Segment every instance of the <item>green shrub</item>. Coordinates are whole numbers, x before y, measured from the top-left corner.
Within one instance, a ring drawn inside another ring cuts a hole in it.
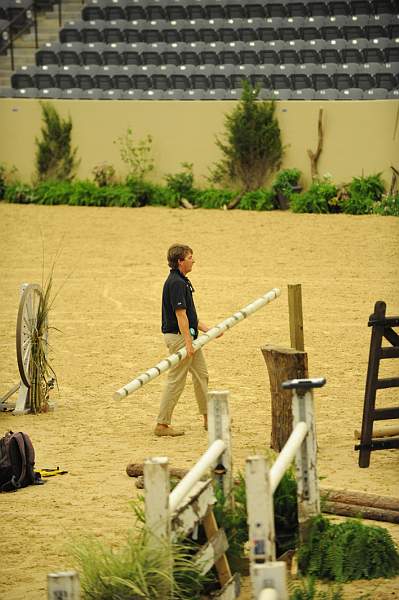
[[[245,555],[245,544],[248,539],[247,508],[245,479],[240,472],[233,488],[234,508],[231,509],[220,491],[216,490],[217,503],[214,507],[215,514],[219,527],[224,527],[229,544],[228,557],[230,562],[239,569],[240,562]],[[274,494],[275,539],[276,543],[276,553],[278,557],[287,550],[296,548],[298,539],[297,489],[297,484],[293,470],[289,469],[284,475]]]
[[[380,201],[384,191],[384,184],[381,178],[381,173],[373,175],[352,178],[352,180],[346,188],[347,192],[347,197],[342,203],[342,208],[343,212],[354,215],[369,214],[373,212],[373,207],[374,203]]]
[[[127,185],[113,185],[111,186],[101,187],[97,189],[96,193],[97,205],[100,206],[129,207],[135,207],[139,206],[139,202],[134,192]]]
[[[392,196],[388,195],[384,195],[379,202],[373,202],[373,213],[375,214],[387,216],[399,216],[399,193]]]
[[[356,520],[349,520],[335,525],[321,515],[313,519],[309,532],[307,543],[300,546],[298,552],[298,564],[301,572],[318,578],[343,582],[359,579],[388,578],[399,574],[399,556],[398,551],[389,533],[381,527],[367,526]]]
[[[182,163],[183,171],[175,174],[167,174],[165,177],[168,189],[172,191],[178,200],[184,199],[191,200],[195,197],[194,183],[193,164],[184,162]]]
[[[144,206],[152,203],[154,197],[159,190],[159,186],[156,185],[141,178],[134,176],[127,176],[125,184],[131,191],[135,196],[137,200],[138,206]]]
[[[237,196],[237,192],[232,192],[234,191],[223,189],[210,188],[203,190],[199,191],[196,196],[196,204],[201,207],[210,209],[221,208],[229,204],[230,201]]]
[[[10,185],[6,187],[4,195],[4,199],[8,202],[12,203],[29,204],[35,202],[34,191],[32,187],[26,184],[19,182]]]
[[[73,186],[70,182],[62,181],[43,181],[33,188],[33,195],[37,204],[50,205],[68,204]]]
[[[247,210],[266,211],[274,209],[274,193],[270,190],[260,188],[260,189],[253,191],[245,193],[242,197],[238,205],[239,209]]]
[[[222,158],[214,167],[211,177],[212,183],[237,185],[245,191],[252,191],[261,187],[269,174],[280,166],[283,154],[280,129],[275,113],[275,103],[271,101],[258,101],[259,89],[255,89],[244,79],[242,97],[234,110],[225,116],[225,129],[224,140],[217,138],[217,145],[222,154]]]
[[[293,212],[300,213],[329,213],[330,202],[337,196],[337,188],[327,177],[322,180],[313,182],[309,190],[300,194],[293,194],[290,199],[290,206]]]
[[[1,162],[0,165],[0,200],[4,198],[5,194],[6,187],[10,185],[18,183],[18,175],[17,177],[18,172],[17,168],[13,165],[10,169],[5,163]]]
[[[116,142],[119,146],[121,158],[128,168],[129,177],[140,180],[144,180],[147,175],[154,170],[154,161],[151,155],[152,149],[152,136],[148,135],[136,143],[133,138],[133,132],[129,127],[125,134],[117,139]]]
[[[92,171],[93,177],[96,184],[100,187],[104,187],[116,184],[116,175],[115,168],[111,165],[107,163],[102,163],[95,166]]]
[[[374,203],[372,199],[368,197],[365,197],[357,193],[351,193],[347,199],[341,204],[343,212],[347,214],[358,215],[372,214],[373,208]]]
[[[179,198],[173,190],[168,187],[153,184],[155,185],[152,186],[151,205],[166,206],[173,208],[177,208],[180,204]]]
[[[35,142],[37,147],[36,154],[36,169],[38,181],[51,180],[67,181],[72,180],[79,163],[76,158],[77,149],[72,150],[71,145],[72,122],[70,118],[63,120],[59,115],[50,102],[41,102],[42,114],[44,125],[41,130],[42,140],[36,138]]]
[[[96,185],[92,182],[85,180],[75,182],[71,187],[71,191],[69,199],[69,204],[76,206],[98,206],[98,198],[97,193],[98,189]]]
[[[288,198],[296,187],[299,185],[299,181],[301,176],[301,170],[294,168],[290,169],[285,169],[280,171],[277,175],[273,183],[272,188],[275,193],[280,193]]]
[[[360,196],[370,198],[375,201],[380,200],[385,190],[384,184],[381,178],[381,173],[376,174],[368,176],[356,177],[353,178],[349,185],[348,190],[350,194],[356,194]]]
[[[317,590],[316,581],[314,577],[309,577],[299,582],[294,582],[290,587],[290,593],[289,600],[343,600],[342,587],[339,585],[335,586],[331,589],[324,591]]]

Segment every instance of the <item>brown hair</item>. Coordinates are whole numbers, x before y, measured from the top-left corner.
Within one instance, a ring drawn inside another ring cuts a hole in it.
[[[184,260],[188,254],[193,253],[193,250],[189,246],[181,244],[173,244],[168,250],[167,255],[167,259],[169,267],[173,269],[178,269],[178,260]]]

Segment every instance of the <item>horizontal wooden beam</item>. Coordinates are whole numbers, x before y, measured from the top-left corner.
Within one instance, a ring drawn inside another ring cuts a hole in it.
[[[378,379],[376,383],[376,388],[379,389],[386,389],[390,388],[399,387],[399,377],[391,377],[393,378],[388,378]]]
[[[399,511],[395,511],[379,508],[375,508],[367,506],[353,505],[343,503],[326,501],[322,507],[322,512],[332,514],[344,516],[374,520],[395,523],[399,523]]]
[[[399,511],[399,499],[393,497],[385,496],[358,491],[345,490],[339,490],[328,488],[321,488],[320,493],[322,497],[329,501],[344,503],[354,505],[359,505],[390,510]]]

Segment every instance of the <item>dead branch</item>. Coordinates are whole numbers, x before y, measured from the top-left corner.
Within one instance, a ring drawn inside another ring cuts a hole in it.
[[[308,148],[307,152],[310,158],[311,164],[311,175],[313,181],[319,177],[318,168],[318,161],[322,151],[323,147],[323,143],[324,135],[322,121],[323,113],[323,109],[320,109],[318,119],[318,143],[316,151],[314,152]]]

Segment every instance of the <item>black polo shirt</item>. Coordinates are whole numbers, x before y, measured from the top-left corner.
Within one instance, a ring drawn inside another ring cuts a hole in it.
[[[189,280],[177,269],[171,269],[170,273],[163,286],[162,303],[162,333],[180,333],[175,311],[178,309],[185,309],[189,323],[189,327],[195,331],[195,338],[198,332],[198,319],[192,295],[194,290]]]

